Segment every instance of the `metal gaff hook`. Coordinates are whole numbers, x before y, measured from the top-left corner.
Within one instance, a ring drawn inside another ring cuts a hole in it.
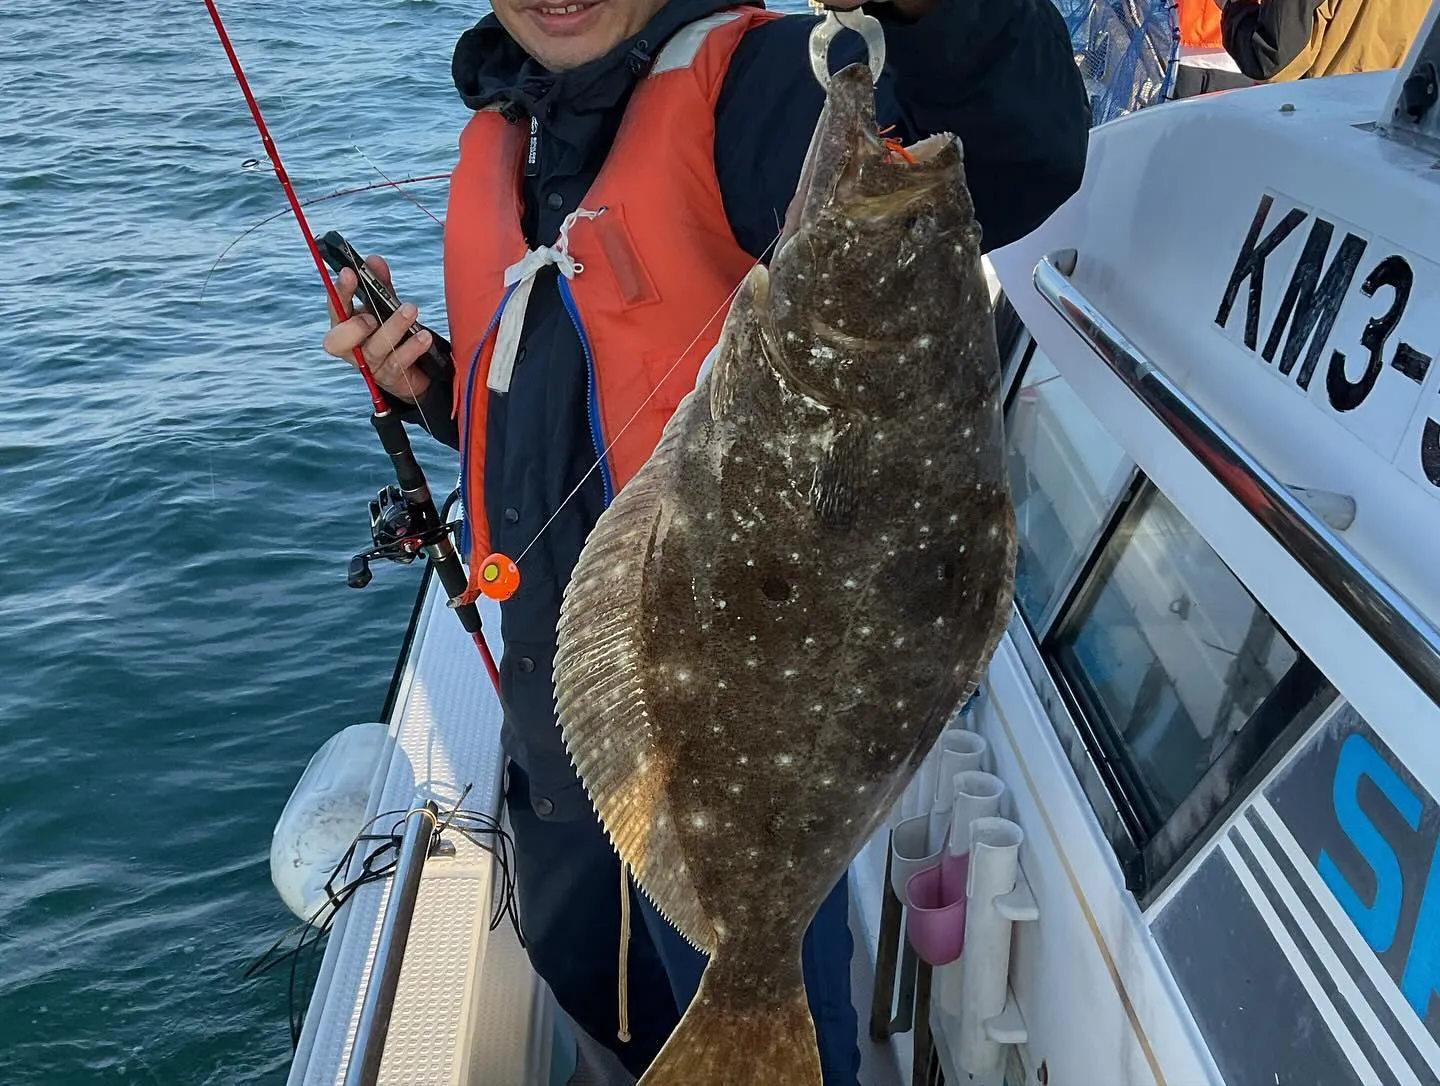
[[[827,8],[817,0],[809,0],[813,11],[826,11],[825,18],[814,27],[808,39],[810,60],[813,75],[822,88],[827,88],[830,80],[828,53],[832,42],[842,29],[851,29],[863,37],[868,53],[868,64],[871,70],[872,82],[878,83],[885,64],[886,50],[883,30],[879,21],[859,8],[848,10],[838,10]]]

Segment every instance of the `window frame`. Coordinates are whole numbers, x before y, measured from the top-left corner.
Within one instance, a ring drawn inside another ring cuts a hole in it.
[[[1341,696],[1337,690],[1258,600],[1254,602],[1295,650],[1297,657],[1168,817],[1148,818],[1143,788],[1134,784],[1135,771],[1105,719],[1067,676],[1055,649],[1069,619],[1078,618],[1090,593],[1102,586],[1123,549],[1111,543],[1134,531],[1155,493],[1162,494],[1126,450],[1131,469],[1089,539],[1078,551],[1039,619],[1032,623],[1014,600],[1007,632],[1091,808],[1120,865],[1126,885],[1142,909],[1147,909],[1321,715]],[[1023,323],[1005,363],[1004,410],[1007,434],[1011,407],[1039,344]],[[1247,585],[1237,577],[1237,582],[1254,598]]]

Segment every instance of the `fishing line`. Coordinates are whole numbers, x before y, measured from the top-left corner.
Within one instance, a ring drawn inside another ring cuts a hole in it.
[[[399,487],[399,499],[404,501],[413,526],[405,537],[390,542],[410,557],[424,551],[444,589],[448,602],[476,646],[497,694],[500,687],[499,671],[484,635],[482,618],[473,601],[463,601],[468,575],[451,539],[449,525],[440,521],[423,471],[414,454],[404,421],[392,410],[358,343],[351,352],[372,402],[371,424],[391,461]],[[336,318],[350,311],[333,281],[260,109],[214,0],[203,0],[268,157],[295,216]],[[369,579],[366,554],[353,559],[349,583],[361,588]]]
[[[330,930],[340,909],[363,887],[390,877],[394,873],[406,821],[418,808],[381,811],[362,825],[324,885],[326,900],[308,918],[292,926],[244,971],[246,980],[264,973],[285,962],[289,961],[288,994],[292,1048],[298,1045],[304,1014],[297,1016],[300,969],[307,953],[314,959],[315,949]],[[527,945],[520,922],[514,870],[513,840],[495,817],[461,807],[474,785],[468,783],[453,806],[443,814],[432,832],[428,849],[433,852],[447,830],[455,831],[493,858],[499,873],[498,893],[494,895],[488,929],[494,931],[508,915],[521,948]],[[363,858],[359,875],[337,886],[335,881],[352,867],[358,847],[367,842],[380,843]],[[375,833],[367,832],[386,817],[395,817],[389,832]],[[299,932],[295,946],[282,952],[281,947]],[[322,922],[320,918],[327,910],[331,910]]]
[[[616,434],[605,446],[600,455],[587,470],[576,485],[559,504],[555,510],[513,561],[517,565],[531,550],[568,504],[579,492],[588,478],[603,462],[615,445],[678,367],[685,359],[717,317],[727,313],[749,274],[756,266],[760,266],[780,239],[781,234],[777,233],[722,303],[703,324],[700,329]]]
[[[444,227],[444,221],[437,216],[433,212],[410,193],[400,188],[400,183],[391,181],[387,174],[356,144],[351,144],[360,157],[407,199],[423,212],[439,226]]]
[[[389,179],[360,186],[349,187],[324,195],[309,198],[300,202],[302,208],[309,207],[338,198],[388,188],[398,188],[404,195],[409,196],[401,186],[450,179],[449,172],[409,177],[394,181]],[[209,280],[220,263],[233,248],[258,229],[292,212],[290,206],[285,206],[248,228],[228,244],[216,258],[203,278],[199,301],[203,300]]]

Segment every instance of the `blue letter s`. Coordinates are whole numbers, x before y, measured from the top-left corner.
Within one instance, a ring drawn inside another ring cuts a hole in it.
[[[1362,810],[1357,799],[1360,778],[1369,777],[1412,828],[1418,828],[1423,805],[1376,749],[1361,734],[1352,734],[1343,742],[1334,778],[1333,801],[1337,822],[1376,876],[1375,900],[1367,905],[1326,851],[1321,852],[1316,867],[1326,884],[1376,955],[1388,951],[1395,937],[1401,909],[1404,884],[1402,871],[1395,851]]]

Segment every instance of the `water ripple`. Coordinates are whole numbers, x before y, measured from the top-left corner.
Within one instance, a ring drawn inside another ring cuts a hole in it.
[[[289,1059],[284,975],[242,981],[243,970],[292,920],[269,885],[267,851],[272,824],[309,755],[335,730],[378,713],[417,583],[417,570],[383,569],[364,593],[344,587],[347,557],[367,541],[364,502],[390,478],[367,421],[363,387],[350,369],[317,349],[327,321],[320,285],[288,213],[243,238],[200,285],[227,245],[285,204],[271,172],[243,166],[263,153],[202,5],[186,0],[84,6],[37,0],[0,19],[0,307],[16,324],[0,408],[0,504],[8,544],[0,552],[0,832],[0,1060],[7,1086],[95,1083],[283,1083]],[[454,38],[484,12],[449,0],[362,0],[323,12],[275,0],[222,3],[222,11],[302,197],[379,180],[355,145],[393,176],[448,171],[466,111],[447,81]],[[403,291],[443,324],[439,228],[403,198],[381,191],[317,205],[311,223],[390,256]],[[417,448],[439,490],[454,483],[454,456],[421,438]],[[434,211],[444,209],[443,183],[417,193]]]

